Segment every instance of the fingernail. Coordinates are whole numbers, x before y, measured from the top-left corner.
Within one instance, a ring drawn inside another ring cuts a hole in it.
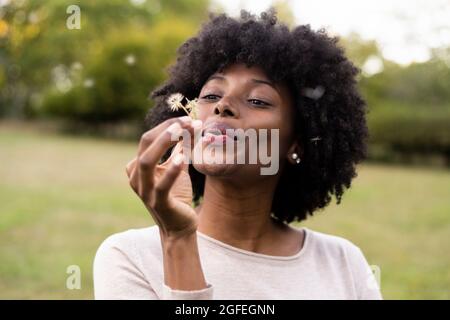
[[[173,159],[173,163],[177,166],[178,166],[182,163],[183,159],[183,155],[182,154],[179,154],[175,155]]]
[[[179,123],[177,122],[172,124],[166,129],[175,139],[178,139],[179,135],[180,137],[182,133],[182,129]]]
[[[198,120],[194,120],[192,123],[193,128],[196,130],[201,129],[203,124],[203,122],[201,120],[197,119]]]
[[[179,120],[181,120],[183,122],[188,123],[192,121],[192,118],[189,116],[182,116],[184,117],[180,117]]]

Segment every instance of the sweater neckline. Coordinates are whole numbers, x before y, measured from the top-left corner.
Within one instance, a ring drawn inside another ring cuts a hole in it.
[[[302,248],[298,252],[293,255],[287,256],[277,256],[264,254],[238,248],[218,240],[207,235],[197,230],[197,235],[207,241],[213,244],[224,248],[228,250],[242,255],[255,257],[262,259],[286,261],[291,260],[297,259],[305,254],[308,249],[312,234],[308,228],[304,227],[300,228],[294,227],[298,230],[304,230],[304,239]]]

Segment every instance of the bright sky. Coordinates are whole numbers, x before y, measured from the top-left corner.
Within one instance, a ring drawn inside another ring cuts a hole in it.
[[[426,61],[429,57],[429,47],[435,47],[450,46],[450,0],[289,0],[298,24],[310,24],[315,29],[326,27],[332,34],[346,35],[353,31],[359,33],[364,39],[376,39],[380,45],[383,54],[386,58],[402,64],[407,64],[414,61]],[[268,8],[273,1],[269,0],[213,0],[230,14],[237,15],[242,7],[256,14]]]

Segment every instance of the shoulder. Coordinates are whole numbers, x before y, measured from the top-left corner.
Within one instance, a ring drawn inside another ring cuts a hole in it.
[[[157,242],[159,235],[157,226],[139,229],[133,229],[110,235],[102,242],[97,251],[93,263],[93,272],[94,290],[96,299],[151,299],[156,297],[155,290],[158,290],[159,286],[157,281],[147,275],[144,271],[154,274],[156,279],[160,278],[161,263],[157,263],[153,257],[153,250],[148,250],[152,262],[155,261],[153,264],[143,265],[142,252],[140,248],[147,247],[157,247]]]
[[[352,256],[361,254],[361,249],[351,241],[345,238],[338,236],[324,233],[305,228],[308,245],[314,248],[317,253],[329,255],[335,257],[347,257],[350,255]]]
[[[101,246],[109,245],[113,245],[123,247],[127,247],[140,242],[142,240],[145,242],[152,242],[152,240],[159,240],[159,228],[155,225],[150,227],[135,229],[131,229],[113,234],[109,236],[102,242]]]
[[[96,259],[103,255],[112,255],[110,254],[125,256],[129,258],[135,258],[144,246],[149,252],[160,249],[159,229],[156,225],[154,226],[137,229],[131,229],[108,236],[100,245],[96,254]]]
[[[341,272],[350,274],[349,279],[356,291],[357,299],[381,299],[381,293],[379,289],[378,279],[374,275],[372,268],[369,264],[360,248],[352,242],[342,237],[327,234],[307,229],[306,230],[307,238],[310,253],[314,255],[315,259],[319,262],[321,267],[326,267],[332,269],[337,273]]]
[[[342,270],[347,270],[353,273],[357,273],[361,274],[367,272],[369,265],[361,249],[351,241],[345,238],[316,231],[305,228],[306,234],[306,251],[317,261],[323,266],[327,266],[334,269]]]

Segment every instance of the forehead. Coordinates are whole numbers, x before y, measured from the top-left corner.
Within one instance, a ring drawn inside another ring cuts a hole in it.
[[[247,80],[256,78],[257,79],[265,80],[269,81],[269,78],[262,68],[257,66],[253,66],[249,67],[244,64],[233,64],[226,67],[221,71],[214,73],[208,80],[216,79],[220,76],[226,78],[232,78],[230,79],[237,78],[243,80]]]
[[[223,70],[223,74],[228,75],[238,74],[242,76],[255,77],[261,78],[264,79],[269,80],[269,78],[265,72],[262,68],[257,66],[253,66],[249,67],[244,64],[234,64],[229,66]]]
[[[277,83],[271,80],[270,78],[262,68],[258,66],[253,66],[249,67],[244,64],[233,64],[226,67],[221,71],[215,73],[209,77],[205,84],[209,83],[220,82],[228,83],[232,82],[237,87],[245,88],[248,84],[252,87],[271,88],[280,96],[280,98],[290,104],[292,97],[290,91],[285,83]]]

